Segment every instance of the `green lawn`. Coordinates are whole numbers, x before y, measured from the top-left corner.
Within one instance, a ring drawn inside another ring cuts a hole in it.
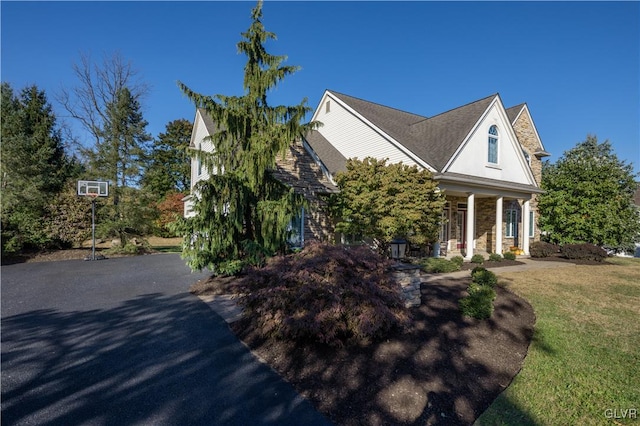
[[[537,314],[536,331],[522,370],[507,389],[477,421],[476,425],[613,425],[640,424],[640,259],[612,259],[607,266],[578,266],[500,275],[500,282],[529,301]]]

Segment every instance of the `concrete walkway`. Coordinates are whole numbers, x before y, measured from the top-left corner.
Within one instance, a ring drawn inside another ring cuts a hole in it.
[[[575,264],[566,262],[548,261],[536,261],[529,258],[518,258],[518,262],[524,262],[520,265],[506,266],[502,267],[488,268],[497,275],[505,273],[526,271],[530,270],[547,269],[576,266]],[[423,274],[423,281],[424,283],[437,281],[442,279],[453,278],[464,278],[470,276],[470,270],[465,270],[463,271],[457,271],[449,273],[429,274]]]

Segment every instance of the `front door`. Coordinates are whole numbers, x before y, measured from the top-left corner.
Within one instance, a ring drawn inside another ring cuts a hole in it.
[[[457,243],[456,245],[457,249],[461,250],[466,248],[466,224],[467,210],[458,210],[457,217]]]

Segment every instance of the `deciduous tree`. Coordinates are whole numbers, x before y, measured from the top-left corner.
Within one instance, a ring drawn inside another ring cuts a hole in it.
[[[211,175],[209,179],[198,184],[194,209],[197,215],[184,221],[180,229],[185,236],[184,255],[192,269],[208,268],[215,272],[236,271],[246,262],[255,263],[264,255],[270,255],[284,248],[287,240],[287,226],[293,217],[299,213],[303,199],[273,177],[270,171],[275,167],[277,155],[283,155],[289,144],[310,128],[310,124],[302,125],[301,121],[310,109],[306,105],[306,99],[296,106],[270,105],[266,95],[286,77],[297,71],[300,67],[284,65],[285,56],[272,55],[266,51],[265,42],[276,35],[265,30],[262,21],[262,2],[258,2],[252,13],[252,23],[238,44],[238,50],[247,57],[244,73],[243,96],[216,95],[207,96],[196,93],[180,82],[181,89],[196,105],[210,115],[219,130],[210,138],[215,152],[211,155],[200,154]]]
[[[640,235],[640,223],[637,210],[633,203],[633,197],[637,184],[632,165],[618,159],[609,140],[599,144],[596,136],[588,135],[586,139],[564,154],[555,164],[544,162],[542,176],[542,187],[546,192],[540,196],[539,203],[541,229],[549,241],[558,244],[588,243],[620,250],[630,249]]]
[[[387,164],[387,160],[379,160],[369,157],[362,160],[348,159],[346,172],[338,173],[336,179],[340,192],[334,196],[331,202],[331,210],[336,222],[336,230],[347,235],[359,235],[373,240],[378,248],[385,249],[390,241],[397,236],[405,237],[412,243],[420,245],[436,240],[440,227],[441,215],[445,202],[444,195],[438,190],[436,182],[429,171],[402,164]]]
[[[101,65],[94,64],[87,55],[82,55],[79,64],[74,65],[74,71],[78,80],[78,86],[62,92],[59,96],[59,100],[70,114],[79,121],[94,139],[94,144],[81,151],[88,160],[88,174],[91,179],[101,179],[110,181],[110,203],[99,210],[100,221],[99,232],[106,236],[117,236],[124,247],[130,234],[140,235],[152,228],[153,212],[149,205],[149,201],[138,188],[151,136],[146,131],[147,123],[143,116],[140,100],[147,91],[147,86],[135,79],[136,72],[130,63],[125,61],[120,55],[116,54],[109,57],[105,57]]]

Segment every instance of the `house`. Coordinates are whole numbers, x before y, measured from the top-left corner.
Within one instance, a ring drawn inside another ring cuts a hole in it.
[[[516,246],[528,254],[530,242],[539,239],[540,235],[537,225],[537,195],[544,192],[540,189],[542,158],[550,155],[545,150],[526,103],[505,109],[498,93],[432,117],[425,117],[336,92],[326,90],[311,120],[322,122],[322,126],[293,143],[287,158],[280,162],[275,173],[292,185],[299,178],[296,189],[312,200],[316,208],[302,216],[299,226],[305,238],[328,238],[332,233],[323,210],[323,195],[336,191],[334,176],[345,169],[347,158],[364,158],[369,156],[421,167],[432,172],[447,200],[440,235],[441,250],[449,255],[462,254],[468,259],[476,252],[502,252]],[[196,116],[191,148],[210,150],[202,141],[203,137],[215,131],[215,126],[199,111]],[[195,159],[192,163],[192,184],[205,177]],[[189,215],[187,202],[184,214]]]
[[[332,239],[331,231],[332,227],[326,214],[327,196],[338,191],[337,187],[326,172],[322,168],[322,164],[319,158],[301,140],[297,140],[291,144],[284,158],[278,158],[277,169],[272,172],[281,182],[293,187],[297,193],[303,195],[309,204],[307,211],[303,210],[297,219],[292,224],[292,238],[290,242],[292,246],[302,247],[305,241],[312,239],[318,239],[327,240]],[[217,132],[217,127],[209,115],[202,109],[197,109],[190,142],[190,149],[203,151],[209,153],[213,152],[213,145],[207,138]],[[190,195],[183,198],[184,206],[184,217],[194,216],[193,205],[197,194],[195,186],[198,182],[208,179],[210,175],[206,167],[194,154],[191,158],[191,182]]]

